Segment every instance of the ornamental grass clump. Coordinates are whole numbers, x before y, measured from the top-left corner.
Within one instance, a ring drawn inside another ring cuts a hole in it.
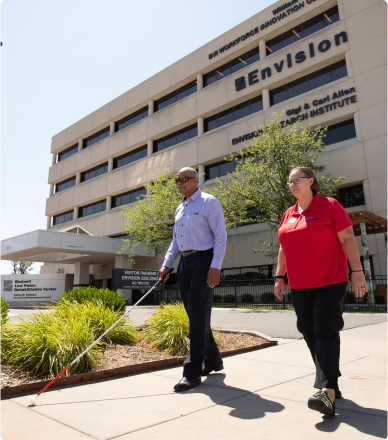
[[[74,302],[81,304],[88,302],[97,301],[101,301],[103,305],[118,311],[124,312],[126,303],[126,300],[120,293],[106,289],[100,289],[93,287],[79,287],[65,293],[59,300],[58,305],[65,301]]]
[[[8,305],[3,297],[1,297],[1,319],[0,324],[3,325],[8,321]]]
[[[169,353],[185,355],[189,353],[190,347],[189,333],[190,329],[189,319],[182,303],[161,304],[153,314],[145,321],[141,335],[144,340],[151,342],[150,348],[162,350]]]
[[[64,301],[59,305],[51,307],[47,312],[34,315],[30,321],[22,321],[17,324],[4,326],[1,331],[1,344],[2,362],[16,366],[20,369],[28,370],[30,375],[37,377],[48,375],[56,375],[65,368],[119,318],[122,314],[104,306],[101,301],[97,301],[81,304]],[[134,342],[136,338],[135,331],[131,323],[122,319],[116,327],[77,361],[65,374],[67,375],[86,372],[98,366],[103,355],[102,346],[113,341],[128,343]]]

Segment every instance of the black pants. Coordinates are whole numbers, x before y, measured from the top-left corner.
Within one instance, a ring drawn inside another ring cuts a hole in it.
[[[184,363],[184,376],[192,380],[198,378],[201,374],[203,361],[206,355],[205,365],[221,363],[221,356],[212,334],[210,323],[213,295],[213,288],[210,288],[207,283],[207,276],[213,256],[213,248],[206,251],[201,251],[185,257],[181,256],[178,271],[178,279],[179,287],[183,302],[190,321],[190,354]]]
[[[345,295],[347,283],[344,282],[336,284],[330,285],[318,288],[306,289],[291,289],[293,302],[297,317],[297,327],[300,333],[302,333],[310,351],[316,367],[316,376],[314,386],[316,388],[321,388],[338,389],[338,378],[341,374],[339,370],[340,350],[340,337],[339,332],[344,326],[342,315],[341,302]]]

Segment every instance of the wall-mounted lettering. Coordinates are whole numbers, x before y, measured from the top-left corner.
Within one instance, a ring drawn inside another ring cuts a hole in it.
[[[256,75],[259,71],[257,69],[249,73],[248,74],[248,84],[251,85],[255,84],[259,82],[259,77],[260,75],[262,80],[272,76],[272,72],[271,67],[267,67],[262,69],[260,73]],[[335,46],[337,46],[348,41],[346,32],[342,31],[334,36],[334,40]],[[319,52],[325,52],[330,49],[331,45],[330,40],[325,39],[318,44],[317,48]],[[307,59],[306,51],[299,51],[294,57],[295,63],[299,64],[303,62]],[[280,73],[283,68],[285,60],[282,60],[278,63],[274,63],[274,67],[276,72]],[[314,43],[309,43],[309,49],[308,53],[310,58],[315,56],[315,52]],[[292,65],[293,59],[290,53],[286,55],[287,67],[291,69]],[[237,81],[236,84],[236,91],[242,90],[245,86],[237,89]],[[240,77],[238,80],[240,81],[245,77]]]
[[[239,44],[240,41],[244,41],[250,37],[253,36],[259,32],[259,28],[257,27],[239,37],[228,44],[227,44],[223,46],[217,50],[209,54],[209,60],[210,60],[219,54],[224,52],[238,44]]]

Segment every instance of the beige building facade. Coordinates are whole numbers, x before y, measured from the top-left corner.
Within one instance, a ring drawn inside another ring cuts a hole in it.
[[[249,143],[254,128],[270,122],[273,112],[285,112],[284,118],[291,124],[298,118],[303,126],[330,126],[330,135],[320,160],[333,177],[346,176],[340,188],[340,198],[348,212],[367,210],[387,219],[387,78],[386,74],[387,6],[384,0],[293,0],[289,2],[279,1],[105,105],[53,137],[51,148],[53,159],[49,172],[50,193],[46,203],[47,229],[53,231],[76,226],[100,238],[121,236],[124,219],[121,213],[122,204],[135,203],[134,198],[143,187],[162,171],[175,172],[179,167],[190,166],[206,173],[200,180],[201,186],[215,184],[214,176],[225,178],[224,157]],[[277,241],[277,237],[263,224],[252,224],[228,232],[228,242],[223,267],[224,273],[236,273],[247,268],[265,268],[267,274],[276,262],[252,251],[258,247],[256,240]],[[367,236],[374,274],[386,274],[386,244],[383,233]],[[95,285],[108,286],[115,266],[113,262],[89,265],[90,278]],[[136,257],[133,268],[159,269],[163,260],[163,254],[148,258]],[[41,273],[74,273],[74,264],[50,263],[42,266]]]

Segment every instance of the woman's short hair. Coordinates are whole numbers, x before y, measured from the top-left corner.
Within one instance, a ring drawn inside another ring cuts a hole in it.
[[[314,197],[321,189],[313,170],[309,167],[302,167],[298,166],[293,168],[290,172],[290,174],[294,171],[298,171],[302,172],[305,176],[310,178],[313,177],[314,181],[312,185],[311,184],[311,189]]]

